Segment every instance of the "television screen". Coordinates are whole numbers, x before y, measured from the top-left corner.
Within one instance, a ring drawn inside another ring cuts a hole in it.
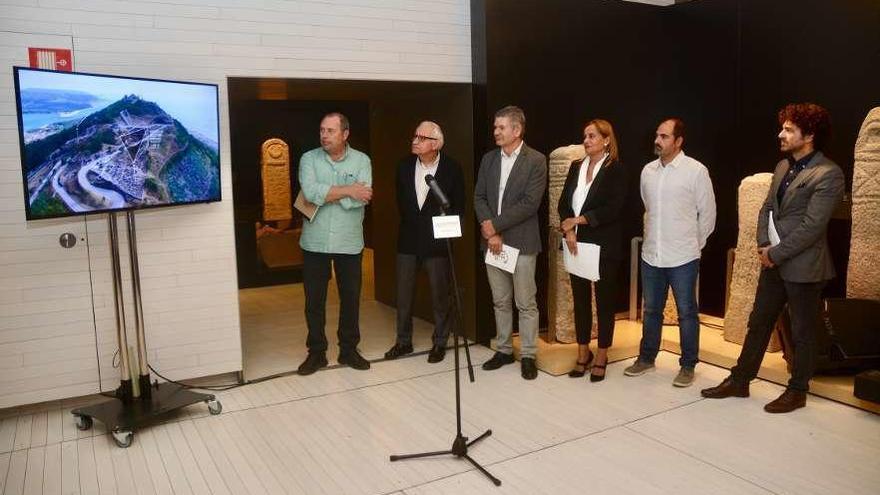
[[[215,201],[221,200],[220,183],[218,85],[51,71],[14,67],[14,73],[27,220],[113,211]]]

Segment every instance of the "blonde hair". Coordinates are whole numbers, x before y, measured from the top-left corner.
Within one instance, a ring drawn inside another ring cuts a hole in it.
[[[609,141],[606,151],[607,151],[612,161],[618,161],[619,157],[618,143],[611,123],[603,119],[592,119],[584,125],[584,130],[591,125],[593,125],[603,137],[608,139]]]

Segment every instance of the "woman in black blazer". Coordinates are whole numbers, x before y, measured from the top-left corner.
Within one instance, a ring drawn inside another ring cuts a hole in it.
[[[595,356],[589,348],[592,326],[591,281],[575,275],[570,275],[574,305],[575,323],[578,345],[578,357],[576,367],[568,375],[572,377],[583,377],[592,364],[590,380],[594,382],[604,379],[607,362],[607,350],[612,344],[615,319],[615,303],[620,262],[624,256],[620,215],[627,190],[627,173],[618,159],[618,147],[612,125],[604,120],[596,119],[587,123],[584,129],[584,146],[587,156],[582,160],[572,162],[558,204],[561,231],[564,235],[564,248],[576,255],[578,242],[600,245],[599,273],[600,279],[595,283],[598,326],[598,350]]]

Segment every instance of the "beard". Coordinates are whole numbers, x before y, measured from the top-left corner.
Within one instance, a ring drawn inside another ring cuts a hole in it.
[[[661,156],[662,152],[662,148],[660,146],[656,145],[654,147],[654,154],[657,156]]]

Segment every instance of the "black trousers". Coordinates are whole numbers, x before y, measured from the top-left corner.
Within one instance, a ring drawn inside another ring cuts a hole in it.
[[[607,259],[600,257],[599,271],[600,280],[595,283],[598,327],[598,348],[608,348],[612,345],[615,322],[615,310],[616,294],[619,282],[618,275],[620,260],[614,259]],[[572,291],[576,334],[578,344],[587,345],[591,341],[592,318],[592,292],[591,281],[574,275],[570,275]]]
[[[432,299],[434,322],[433,345],[445,347],[449,334],[449,302],[450,268],[449,258],[443,257],[437,257],[419,258],[415,255],[398,253],[396,278],[397,286],[397,342],[402,345],[411,345],[413,330],[412,313],[413,303],[416,291],[416,278],[420,264],[424,267],[428,276]]]
[[[804,283],[789,282],[782,279],[777,269],[763,269],[760,275],[753,308],[749,318],[747,335],[739,358],[736,365],[731,371],[731,377],[735,382],[745,384],[756,377],[778,317],[787,303],[790,311],[794,352],[791,376],[787,388],[798,391],[808,391],[816,360],[816,334],[821,302],[821,292],[826,282]]]
[[[325,332],[327,291],[332,268],[335,273],[340,302],[339,322],[337,331],[340,353],[355,351],[360,340],[359,323],[359,306],[361,286],[361,264],[362,254],[347,254],[317,253],[304,250],[303,279],[306,306],[305,310],[308,329],[307,344],[309,352],[326,352],[328,344]]]

